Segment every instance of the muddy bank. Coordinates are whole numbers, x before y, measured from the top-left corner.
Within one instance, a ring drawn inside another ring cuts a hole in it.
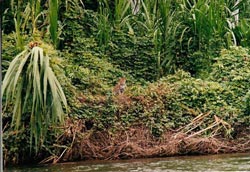
[[[91,131],[93,130],[83,131],[85,130],[81,120],[70,122],[65,132],[58,140],[58,144],[56,145],[60,150],[57,155],[51,155],[39,163],[52,163],[83,160],[112,160],[123,159],[144,158],[163,157],[179,155],[191,155],[212,154],[227,153],[246,152],[250,151],[250,128],[238,128],[237,134],[233,137],[228,138],[221,135],[211,135],[207,136],[200,134],[202,132],[199,131],[188,133],[182,129],[176,130],[169,130],[164,132],[161,137],[157,137],[153,136],[149,129],[143,125],[132,126],[128,128],[121,128],[115,131]],[[69,146],[66,147],[62,149],[63,143],[67,142]]]

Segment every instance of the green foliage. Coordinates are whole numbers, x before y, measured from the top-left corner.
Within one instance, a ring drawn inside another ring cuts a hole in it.
[[[70,118],[83,118],[87,126],[94,130],[103,130],[129,127],[133,125],[147,125],[155,136],[159,136],[167,129],[174,129],[182,127],[190,123],[193,119],[201,114],[207,114],[200,125],[194,130],[200,130],[206,128],[218,118],[228,123],[233,127],[241,124],[250,125],[250,119],[249,62],[249,50],[241,47],[229,47],[234,44],[248,46],[249,38],[249,5],[244,0],[235,6],[234,1],[222,0],[215,1],[203,0],[159,0],[155,1],[147,0],[140,1],[138,12],[133,11],[131,1],[125,0],[105,1],[84,1],[72,0],[60,1],[56,0],[36,1],[24,0],[26,1],[13,1],[4,3],[4,7],[13,7],[4,12],[4,33],[15,31],[13,35],[4,35],[3,48],[4,70],[9,69],[5,76],[3,87],[5,93],[3,99],[5,105],[4,116],[7,129],[4,136],[6,143],[7,156],[11,159],[22,158],[20,153],[25,154],[27,147],[21,147],[21,142],[34,144],[36,152],[41,145],[48,150],[54,144],[54,126],[60,123],[64,116],[63,110],[66,105],[66,97],[70,110]],[[32,37],[36,40],[41,38],[45,41],[52,43],[61,50],[60,55],[65,61],[61,62],[57,57],[49,59],[48,55],[58,56],[52,47],[44,46],[45,54],[41,48],[26,49],[13,59],[14,55],[20,53]],[[124,95],[112,96],[112,90],[120,77],[124,77],[128,80]],[[234,29],[230,24],[234,22],[231,12],[240,7],[240,20]],[[222,127],[220,131],[227,134],[232,131]],[[13,126],[8,126],[8,122],[12,119]],[[30,132],[30,140],[26,138]],[[208,130],[205,134],[210,134]]]
[[[192,75],[199,76],[201,71],[200,66],[200,62],[204,66],[210,66],[211,62],[212,56],[217,56],[220,49],[235,44],[246,46],[249,39],[248,28],[249,5],[244,0],[237,4],[231,1],[219,0],[220,1],[198,0],[193,1],[185,0],[178,0],[140,1],[137,14],[133,12],[131,1],[124,0],[108,1],[80,1],[74,0],[60,1],[56,0],[42,1],[38,0],[34,1],[28,1],[20,2],[13,1],[9,4],[5,3],[4,6],[9,7],[13,7],[3,16],[8,18],[11,12],[15,20],[17,45],[21,50],[25,44],[22,37],[24,33],[34,34],[38,30],[44,35],[49,23],[49,30],[52,41],[56,47],[63,48],[64,44],[73,42],[68,39],[79,39],[86,35],[89,37],[93,37],[98,44],[98,49],[105,53],[114,42],[115,45],[118,39],[123,39],[123,35],[132,34],[136,41],[143,37],[152,39],[153,45],[148,62],[141,58],[141,63],[148,63],[144,66],[149,66],[153,70],[153,80],[157,79],[167,74],[175,72],[179,68],[183,69],[192,73]],[[232,12],[239,8],[240,10],[240,20],[235,28],[229,27],[234,21]],[[64,39],[63,43],[58,45],[59,39]],[[14,21],[10,19],[5,25],[6,28],[8,24]],[[150,63],[153,58],[157,63]],[[145,78],[152,81],[152,76]],[[84,7],[88,9],[94,9],[94,11],[85,10]],[[117,38],[118,31],[121,38]],[[73,23],[72,19],[79,22]],[[62,20],[66,25],[62,25]],[[196,54],[202,53],[201,56]]]
[[[243,102],[244,110],[244,114],[240,116],[239,121],[239,122],[243,124],[248,125],[250,124],[250,115],[249,117],[250,111],[250,92],[248,91],[244,97],[243,100],[244,104]]]
[[[195,115],[206,112],[211,112],[211,115],[216,115],[225,120],[231,124],[235,124],[234,123],[241,111],[235,104],[236,97],[233,91],[217,82],[205,81],[200,79],[196,79],[188,77],[176,82],[177,86],[177,91],[179,95],[176,99],[176,105],[184,110],[184,114]]]
[[[110,13],[111,15],[110,10],[109,8],[105,8],[106,4],[103,2],[98,3],[100,4],[99,15],[97,16],[97,20],[96,25],[97,23],[97,29],[98,31],[96,35],[96,39],[98,40],[99,47],[100,46],[104,49],[105,49],[110,41],[112,29],[110,19],[109,21],[110,16],[111,18]]]
[[[100,1],[98,14],[86,10],[82,10],[81,17],[76,15],[72,12],[66,16],[76,21],[75,23],[67,26],[66,32],[73,32],[63,37],[67,39],[73,37],[70,35],[76,35],[75,38],[80,39],[84,35],[94,38],[98,45],[94,50],[98,49],[111,58],[110,62],[120,66],[122,70],[131,71],[131,74],[138,79],[143,75],[145,80],[153,81],[169,73],[172,73],[179,68],[191,72],[191,74],[197,77],[206,77],[211,70],[212,58],[219,54],[220,49],[234,44],[236,30],[231,30],[228,23],[231,14],[230,11],[235,10],[236,6],[230,2],[218,1],[198,0],[193,2],[185,1],[168,1],[164,0],[158,1],[140,1],[140,11],[132,16],[131,4],[127,1],[118,0],[113,3],[106,1]],[[241,37],[239,32],[237,39],[244,41]],[[144,45],[137,46],[141,41]],[[74,22],[69,20],[69,24]],[[141,54],[142,58],[137,56]],[[82,18],[77,22],[76,20]]]
[[[204,75],[199,72],[203,72],[205,68],[209,71],[212,63],[211,58],[218,55],[221,48],[226,47],[228,43],[230,46],[232,39],[231,33],[228,26],[227,20],[229,16],[229,12],[224,9],[228,9],[229,7],[227,3],[223,1],[196,0],[192,2],[184,0],[179,4],[177,9],[179,18],[177,20],[181,23],[178,30],[180,30],[179,34],[180,48],[177,48],[177,53],[180,55],[177,60],[177,64],[180,68],[190,72],[192,75],[197,76]]]
[[[249,62],[250,55],[249,57],[249,50],[245,48],[239,47],[234,47],[234,46],[229,49],[222,49],[221,54],[218,58],[214,59],[216,62],[213,66],[213,70],[211,74],[211,79],[218,82],[225,84],[226,86],[230,86],[230,89],[236,93],[240,97],[244,96],[247,92],[249,88],[248,79],[250,74],[249,67],[250,63]]]
[[[119,65],[119,68],[125,71],[128,71],[130,75],[134,77],[139,80],[143,79],[148,81],[152,81],[156,79],[157,77],[157,60],[155,57],[153,44],[152,39],[152,37],[141,36],[137,36],[123,33],[116,30],[114,35],[113,33],[112,44],[109,45],[109,49],[107,50],[107,54],[110,58],[111,62],[116,65]]]
[[[98,39],[93,38],[93,34],[98,34],[96,28],[97,15],[91,11],[80,9],[82,10],[69,10],[65,15],[65,26],[66,30],[63,35],[63,52],[62,56],[66,58],[64,66],[67,77],[71,80],[72,84],[81,91],[87,94],[89,93],[94,94],[107,94],[116,83],[119,77],[123,77],[124,76],[130,81],[136,82],[128,73],[123,71],[109,61],[108,55],[103,54],[98,45]]]
[[[115,85],[119,77],[125,77],[130,81],[134,81],[135,83],[134,79],[125,72],[117,68],[108,62],[104,59],[100,59],[100,58],[88,52],[86,52],[78,55],[73,55],[73,56],[69,54],[66,56],[70,59],[68,59],[67,64],[65,64],[65,73],[67,77],[71,79],[72,85],[76,86],[79,90],[80,91],[82,91],[87,94],[87,93],[98,94],[106,94],[111,91],[111,87]]]
[[[218,60],[217,61],[213,66],[213,71],[212,71],[210,79],[218,82],[224,85],[230,89],[232,91],[233,91],[236,97],[237,98],[233,99],[234,102],[234,106],[245,111],[245,114],[242,114],[240,120],[242,121],[243,118],[246,118],[245,122],[249,124],[249,119],[247,120],[246,116],[249,116],[248,111],[249,113],[249,103],[248,92],[250,88],[249,85],[249,80],[250,70],[249,72],[250,65],[249,60],[250,58],[248,49],[240,47],[230,47],[230,49],[225,49],[221,51],[221,56],[214,60]]]
[[[19,53],[21,52],[17,50],[15,46],[15,41],[14,34],[5,35],[5,34],[3,35],[2,46],[3,46],[2,51],[2,55],[3,63],[2,65],[4,73],[5,73],[9,65],[8,63],[13,60],[14,55]]]
[[[58,29],[58,0],[49,0],[49,20],[50,24],[49,29],[51,38],[53,43],[55,47],[56,49],[58,45],[58,36],[59,38]]]
[[[94,38],[93,37],[94,32],[97,28],[96,22],[97,14],[92,11],[86,10],[81,9],[83,8],[74,8],[74,7],[79,4],[72,4],[69,8],[67,12],[61,17],[64,21],[64,31],[61,36],[62,38],[60,49],[65,49],[70,52],[78,51],[89,50],[93,51],[93,50],[97,49],[97,44]]]
[[[159,81],[149,86],[144,93],[144,101],[142,102],[147,102],[147,106],[144,103],[143,110],[137,113],[145,122],[155,130],[151,130],[156,132],[157,130],[158,134],[168,128],[178,128],[186,125],[190,123],[192,119],[203,113],[209,113],[209,115],[203,122],[199,127],[203,129],[209,126],[214,120],[215,115],[220,118],[232,125],[237,124],[238,117],[242,114],[242,108],[235,106],[235,101],[237,98],[231,90],[216,82],[206,81],[199,79],[192,78],[189,74],[182,71],[178,71],[175,75],[171,75],[167,78],[163,78]],[[226,129],[221,132],[228,134]],[[140,107],[140,103],[136,103],[135,105]],[[147,107],[151,108],[144,108]]]
[[[173,73],[176,68],[176,61],[175,48],[179,43],[178,39],[182,39],[178,37],[178,28],[180,24],[178,20],[178,16],[175,10],[175,2],[171,1],[163,0],[158,1],[141,1],[141,13],[136,20],[142,27],[146,29],[146,35],[152,36],[153,43],[154,47],[155,59],[157,59],[157,72],[158,78],[166,74]]]
[[[121,125],[125,128],[130,126],[130,125],[141,124],[147,125],[155,136],[159,136],[164,130],[171,128],[178,128],[187,125],[197,116],[203,114],[208,114],[203,120],[203,121],[195,130],[199,130],[207,128],[219,118],[232,127],[242,124],[249,125],[249,94],[247,80],[243,80],[239,83],[233,79],[231,84],[228,80],[221,79],[215,75],[215,74],[224,76],[223,71],[216,71],[210,75],[215,77],[214,81],[210,81],[192,78],[190,74],[182,71],[176,73],[151,84],[146,87],[142,87],[129,84],[124,96],[116,97],[110,97],[107,94],[103,99],[86,97],[86,101],[80,107],[82,115],[80,118],[84,118],[93,122],[95,129],[107,129],[114,128]],[[238,52],[233,49],[226,51],[235,55],[231,57],[236,57],[241,54],[244,58],[247,55],[245,49],[240,48]],[[227,135],[232,134],[233,128],[219,128],[221,133]],[[242,73],[236,71],[236,74],[231,68],[227,72],[233,72],[236,78],[239,78]],[[231,59],[227,61],[234,65],[236,62]],[[221,57],[223,62],[227,63],[223,54]],[[241,71],[241,66],[234,66]]]
[[[101,62],[111,58],[112,63],[119,65],[120,68],[127,71],[131,71],[131,75],[138,79],[143,78],[147,80],[154,80],[157,75],[156,71],[153,76],[151,72],[157,70],[147,66],[148,71],[142,72],[146,68],[146,64],[156,64],[155,59],[155,51],[149,38],[137,35],[132,32],[125,34],[121,31],[116,30],[112,32],[113,36],[106,52],[109,58],[105,57],[102,53],[98,52],[97,44],[93,38],[89,38],[75,39],[71,45],[76,45],[81,42],[82,47],[75,46],[71,51],[78,55],[68,59],[75,65],[68,66],[68,76],[72,79],[72,83],[82,90],[85,90],[85,98],[92,103],[83,105],[75,111],[78,117],[93,120],[95,126],[99,129],[109,128],[121,124],[125,126],[140,122],[149,125],[153,134],[158,135],[167,128],[179,127],[189,123],[193,118],[201,113],[210,113],[202,126],[204,128],[214,121],[214,115],[234,126],[239,122],[247,122],[247,118],[242,118],[247,106],[240,99],[231,87],[226,87],[217,79],[213,81],[206,81],[192,78],[186,73],[180,72],[167,78],[148,88],[152,92],[146,91],[147,89],[131,85],[127,94],[131,95],[132,103],[128,108],[122,109],[117,102],[112,102],[107,92],[110,92],[110,87],[115,84],[115,78],[112,79],[112,72],[105,73],[105,66],[111,66]],[[176,61],[178,65],[181,65],[191,71],[198,71],[200,76],[207,77],[212,69],[212,62],[222,58],[214,59],[210,57],[203,51],[194,51],[189,58],[189,62],[182,63],[180,59]],[[219,43],[221,38],[217,37],[210,41],[211,48],[216,47],[213,56],[218,54],[219,47],[224,47]],[[166,91],[159,95],[153,93],[158,91],[158,84],[163,85],[173,92],[170,93]],[[97,93],[104,95],[104,103],[99,103],[98,98],[89,96]],[[149,102],[151,109],[146,106],[144,101]],[[135,96],[143,96],[144,102]],[[184,53],[184,49],[175,49]],[[145,57],[144,63],[139,62]],[[135,25],[138,30],[140,25]],[[185,41],[184,39],[181,44],[184,45]],[[215,74],[221,74],[217,70]],[[79,63],[81,67],[75,66]],[[75,69],[79,73],[74,73]],[[151,61],[147,61],[151,57]],[[115,76],[123,76],[119,74]],[[105,80],[102,78],[110,78]],[[248,100],[246,96],[245,100]]]
[[[3,81],[3,93],[5,97],[5,109],[11,104],[13,104],[12,125],[17,130],[25,125],[27,120],[30,130],[30,146],[34,145],[33,144],[33,140],[34,138],[36,151],[41,148],[42,144],[46,138],[46,134],[50,126],[56,125],[62,123],[64,119],[64,114],[63,105],[67,108],[67,104],[65,96],[63,91],[56,77],[51,68],[48,55],[50,53],[44,53],[42,48],[35,47],[32,49],[27,48],[15,57],[10,64]],[[48,51],[53,52],[53,49],[45,49]]]
[[[130,8],[131,2],[132,1],[122,0],[115,0],[115,4],[114,5],[115,7],[114,12],[114,16],[115,28],[118,29],[122,27],[126,21],[130,14],[129,12],[131,12]]]
[[[15,32],[14,32],[16,40],[16,45],[17,49],[22,50],[24,49],[25,44],[23,36],[26,35],[36,36],[32,35],[37,32],[37,26],[42,23],[41,19],[44,19],[40,17],[42,15],[41,7],[40,9],[41,4],[40,0],[36,0],[34,1],[29,1],[25,2],[21,1],[14,2],[16,1],[11,1],[10,5],[11,9],[11,13],[13,13],[13,17],[15,28]]]
[[[28,130],[23,127],[23,128],[18,131],[14,130],[8,130],[4,132],[3,137],[3,144],[4,142],[3,149],[5,162],[17,164],[21,162],[26,159],[30,155],[26,153],[29,152],[29,148],[27,146],[23,146],[29,144],[29,139],[27,136],[29,135]]]
[[[16,46],[19,50],[23,50],[23,45],[24,47],[23,40],[21,30],[22,19],[21,12],[20,3],[22,2],[18,1],[17,4],[17,8],[16,6],[17,10],[15,14],[17,16],[14,18],[15,28],[16,45]],[[28,14],[27,13],[24,17],[24,20],[30,15]],[[29,8],[28,4],[27,7],[28,8]]]
[[[1,7],[0,11],[2,15],[2,24],[1,22],[2,31],[3,33],[7,33],[8,34],[13,32],[15,27],[14,26],[14,22],[13,17],[14,19],[14,15],[11,11],[10,13],[10,7],[11,1],[2,1],[1,3]]]
[[[5,15],[4,13],[4,18],[8,18],[5,20],[5,24],[4,28],[8,28],[7,24],[8,25],[14,23],[15,28],[16,46],[19,50],[24,50],[25,43],[23,39],[23,35],[29,35],[35,37],[44,37],[47,30],[49,31],[53,45],[56,47],[58,46],[59,38],[62,27],[59,23],[58,13],[59,3],[60,1],[56,0],[52,0],[44,1],[38,0],[30,1],[32,0],[19,1],[15,1],[11,0],[9,4],[6,4],[7,9]],[[8,30],[4,29],[7,34],[13,29]],[[49,27],[47,27],[49,23]]]
[[[250,35],[250,21],[247,19],[243,19],[241,20],[240,20],[237,26],[233,29],[235,34],[236,40],[239,46],[240,45],[245,47],[249,47]]]

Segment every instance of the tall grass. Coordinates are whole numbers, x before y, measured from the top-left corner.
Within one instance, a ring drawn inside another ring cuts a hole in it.
[[[174,58],[173,47],[177,45],[178,42],[176,32],[179,22],[174,20],[175,19],[176,11],[172,5],[173,1],[164,0],[160,0],[154,1],[147,0],[140,2],[141,6],[141,16],[138,22],[147,30],[147,34],[152,36],[154,45],[155,55],[157,62],[156,70],[158,71],[158,77],[159,77],[167,73],[172,73],[175,67],[173,62]]]
[[[105,49],[115,36],[112,34],[115,34],[114,30],[119,30],[122,34],[120,35],[132,34],[136,40],[136,36],[141,36],[152,37],[152,41],[154,45],[154,55],[150,58],[154,58],[157,62],[155,69],[158,74],[158,78],[167,74],[172,73],[178,68],[185,66],[188,71],[190,67],[197,71],[195,64],[199,66],[201,61],[208,62],[209,63],[211,56],[219,52],[221,48],[236,44],[241,40],[241,34],[247,35],[248,22],[242,22],[241,25],[242,31],[238,26],[238,32],[230,28],[228,20],[231,18],[232,10],[236,9],[239,5],[235,6],[234,2],[227,0],[158,0],[154,1],[148,0],[138,0],[139,7],[135,13],[133,8],[134,2],[126,0],[116,0],[111,2],[104,0],[99,1],[99,11],[97,23],[98,33],[96,37],[100,45]],[[210,64],[201,64],[205,66]],[[241,41],[242,45],[245,41]],[[236,32],[238,38],[236,38]]]
[[[34,140],[35,150],[38,151],[46,138],[47,131],[53,129],[49,127],[62,123],[64,119],[64,114],[63,105],[66,109],[67,105],[65,96],[60,84],[50,66],[49,58],[42,48],[35,47],[32,49],[27,48],[16,56],[10,64],[4,78],[2,87],[5,98],[5,108],[9,105],[13,104],[12,126],[18,130],[23,127],[28,126],[30,129],[30,147],[32,147]]]
[[[128,19],[130,15],[131,7],[130,9],[131,5],[129,0],[115,0],[114,13],[114,20],[115,24],[114,22],[116,28],[118,28],[122,27],[122,26]]]
[[[237,45],[246,46],[244,47],[249,47],[250,37],[250,4],[248,0],[241,0],[243,1],[238,1],[240,2],[236,5],[232,7],[234,7],[232,10],[232,11],[238,9],[239,9],[239,20],[237,24],[236,22],[236,26],[232,29],[235,35],[236,39]]]
[[[99,2],[99,13],[97,17],[97,28],[98,30],[97,37],[96,37],[100,46],[104,49],[103,50],[106,48],[111,38],[112,28],[111,17],[112,19],[111,13],[111,9],[109,7],[108,2],[104,0],[104,1]]]
[[[179,14],[176,10],[172,5],[173,1],[165,0],[159,0],[157,5],[158,7],[158,11],[157,15],[160,20],[160,31],[157,35],[157,37],[155,45],[157,47],[158,51],[158,60],[159,62],[157,67],[161,69],[161,73],[159,73],[159,77],[160,76],[167,73],[172,73],[175,69],[175,56],[174,47],[178,45],[177,29],[180,24],[178,20],[176,20],[176,14]]]
[[[227,8],[228,10],[227,4],[222,0],[215,1],[215,0],[211,1],[209,0],[196,0],[191,2],[188,0],[184,0],[183,3],[181,10],[183,16],[188,16],[185,18],[188,22],[186,24],[189,28],[190,32],[194,34],[190,36],[192,40],[190,43],[195,43],[198,49],[199,50],[201,50],[205,47],[202,47],[217,35],[222,38],[224,37],[227,31],[227,23],[228,13]]]
[[[53,43],[55,47],[56,49],[58,45],[58,35],[59,37],[58,32],[58,0],[49,0],[49,22],[50,24],[49,29],[51,38]]]
[[[250,38],[250,20],[248,19],[241,19],[237,26],[233,29],[236,36],[236,40],[237,44],[243,46],[247,47],[249,46]]]
[[[11,10],[14,15],[15,30],[16,38],[16,42],[17,48],[23,50],[24,46],[23,35],[27,34],[36,37],[37,32],[42,27],[46,27],[49,21],[49,31],[52,42],[55,47],[59,46],[58,45],[60,33],[59,30],[60,28],[58,24],[59,20],[58,16],[59,2],[58,0],[49,0],[47,1],[48,5],[48,9],[45,9],[41,7],[45,7],[45,2],[41,2],[41,0],[33,0],[17,1],[11,0]],[[41,18],[43,19],[39,21],[40,25],[41,26],[37,27],[39,18],[41,15],[46,16],[46,17]],[[43,3],[43,6],[40,5]]]
[[[24,35],[28,35],[31,37],[35,35],[37,31],[37,24],[38,18],[42,13],[41,4],[40,0],[34,0],[36,1],[31,0],[21,1],[17,1],[11,0],[11,11],[13,14],[14,18],[13,18],[15,26],[15,32],[14,32],[16,40],[16,48],[19,50],[23,50],[25,45],[24,36]]]
[[[113,30],[120,30],[124,29],[124,25],[127,28],[131,27],[129,22],[130,18],[131,10],[130,5],[131,7],[130,1],[126,0],[115,0],[113,5],[110,1],[105,0],[101,0],[103,1],[99,1],[99,13],[97,17],[97,29],[98,27],[97,39],[99,43],[99,45],[103,47],[107,47],[111,39]]]
[[[14,14],[15,33],[16,45],[17,49],[19,50],[23,50],[24,46],[23,41],[22,30],[22,26],[21,26],[23,22],[22,23],[21,9],[22,3],[21,1],[17,1],[17,3],[14,3],[14,1],[12,1],[11,6],[12,11]],[[27,4],[26,9],[30,8],[29,7]],[[26,15],[25,18],[26,19],[28,15]]]

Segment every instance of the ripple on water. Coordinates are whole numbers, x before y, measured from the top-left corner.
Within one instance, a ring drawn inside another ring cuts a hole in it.
[[[191,156],[176,157],[156,159],[128,160],[130,161],[116,161],[84,162],[80,162],[59,164],[48,166],[25,167],[11,168],[5,169],[5,172],[59,172],[120,172],[167,172],[190,171],[198,171],[202,172],[211,171],[215,172],[232,171],[250,171],[250,154],[228,154],[226,155],[198,156]]]

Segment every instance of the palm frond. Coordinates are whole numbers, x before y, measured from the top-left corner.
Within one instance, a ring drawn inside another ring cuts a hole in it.
[[[21,125],[22,125],[29,120],[30,132],[30,146],[35,145],[35,149],[37,152],[45,139],[46,141],[46,135],[49,126],[61,124],[64,120],[64,111],[63,107],[67,108],[67,102],[63,90],[52,69],[49,62],[49,57],[44,53],[42,48],[38,47],[34,47],[33,49],[26,49],[14,58],[9,67],[6,73],[5,77],[3,81],[3,96],[6,96],[6,100],[5,105],[7,107],[9,103],[13,102],[14,104],[12,120],[12,125],[15,129],[19,129]]]

